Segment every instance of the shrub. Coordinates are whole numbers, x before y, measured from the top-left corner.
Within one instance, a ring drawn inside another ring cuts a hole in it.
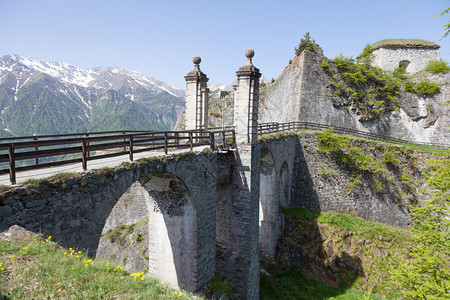
[[[426,71],[432,73],[445,73],[450,71],[450,67],[447,61],[445,61],[441,59],[442,60],[431,60],[428,64],[425,70]]]
[[[425,79],[415,85],[415,93],[422,96],[434,95],[440,91],[440,85],[437,83],[429,81],[431,80]]]
[[[321,66],[330,78],[331,82],[329,84],[335,96],[332,98],[334,106],[339,106],[343,105],[352,107],[360,117],[360,121],[368,121],[383,116],[386,112],[395,110],[399,108],[399,104],[397,98],[400,92],[400,87],[402,79],[385,73],[379,68],[370,66],[369,64],[356,63],[354,59],[350,57],[346,57],[341,55],[329,61],[322,60]]]
[[[397,67],[399,68],[394,69],[393,75],[396,77],[397,77],[402,80],[406,79],[407,78],[406,73],[407,75],[407,71],[402,67]]]
[[[440,90],[440,84],[435,82],[431,82],[429,79],[425,79],[421,81],[417,83],[416,83],[409,81],[406,82],[404,86],[405,90],[405,91],[417,94],[421,96],[428,96],[433,95],[439,92]]]

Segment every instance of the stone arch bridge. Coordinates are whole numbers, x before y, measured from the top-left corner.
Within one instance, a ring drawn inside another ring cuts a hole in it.
[[[31,188],[21,186],[5,189],[0,200],[0,226],[2,230],[16,224],[33,231],[51,235],[63,246],[88,250],[91,255],[102,253],[111,256],[107,249],[103,249],[101,241],[107,232],[123,225],[128,226],[145,221],[142,234],[148,236],[146,243],[148,254],[146,264],[151,275],[161,279],[174,287],[180,286],[192,291],[201,290],[213,277],[218,270],[231,281],[242,299],[259,299],[260,253],[274,257],[278,237],[283,226],[283,219],[278,211],[280,207],[288,206],[302,195],[295,195],[296,177],[300,171],[305,169],[305,158],[298,138],[292,136],[282,139],[257,142],[257,120],[259,81],[260,73],[252,64],[253,50],[246,51],[247,63],[237,71],[238,81],[234,102],[235,147],[217,151],[189,152],[161,158],[147,159],[113,169],[90,171],[79,177],[66,179],[52,184],[42,182]],[[194,57],[194,70],[187,74],[186,109],[186,128],[207,131],[208,103],[207,76],[199,69],[200,57]],[[312,199],[308,206],[318,208]]]

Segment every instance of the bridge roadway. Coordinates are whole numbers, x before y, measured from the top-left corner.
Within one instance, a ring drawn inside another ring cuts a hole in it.
[[[130,162],[128,153],[124,155],[89,161],[87,165],[88,170],[84,171],[81,163],[76,163],[60,166],[56,166],[33,170],[18,172],[16,174],[16,182],[19,184],[29,179],[40,179],[49,177],[64,172],[79,172],[81,173],[105,167],[110,167],[112,168],[118,166],[123,162]],[[149,157],[165,156],[164,150],[144,152],[134,154],[134,162],[140,158]],[[10,179],[9,174],[0,174],[0,185],[10,185]],[[178,150],[171,150],[168,154],[168,156],[190,151],[190,149],[182,149]],[[199,152],[210,146],[206,145],[204,146],[200,146],[194,147],[194,151]]]

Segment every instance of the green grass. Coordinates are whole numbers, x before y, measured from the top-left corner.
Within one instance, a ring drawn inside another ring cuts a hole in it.
[[[390,270],[397,267],[407,256],[408,246],[413,242],[412,230],[397,228],[374,222],[366,221],[350,214],[318,212],[302,207],[283,208],[281,212],[286,216],[286,225],[292,232],[286,239],[284,243],[279,244],[280,250],[274,261],[263,262],[263,266],[270,275],[261,273],[261,299],[381,299],[382,295],[388,299],[397,299],[402,296],[402,291],[394,288],[390,278]],[[302,258],[303,263],[302,267],[295,265],[298,257]],[[348,267],[347,263],[353,262],[353,266]],[[326,285],[331,282],[334,286]],[[355,268],[355,264],[360,266]]]
[[[311,221],[315,220],[320,223],[327,224],[344,228],[357,232],[359,235],[367,237],[376,236],[380,236],[389,237],[404,241],[408,241],[411,240],[411,235],[410,231],[403,229],[382,224],[382,223],[367,221],[359,217],[357,217],[347,214],[342,213],[318,212],[302,207],[294,207],[290,208],[283,208],[282,213],[291,218],[297,220],[302,220]]]
[[[434,47],[438,46],[436,43],[429,41],[418,39],[384,39],[372,45],[376,49],[383,46],[434,46]]]
[[[49,240],[42,240],[38,235],[25,238],[17,239],[13,238],[9,241],[0,240],[0,299],[6,298],[17,299],[45,299],[49,298],[64,299],[179,299],[199,299],[180,290],[174,290],[157,280],[151,278],[145,273],[131,274],[122,267],[118,266],[113,266],[102,260],[92,260],[84,254],[73,249],[66,250]]]
[[[364,299],[365,293],[358,291],[350,290],[342,288],[329,286],[321,282],[311,279],[306,278],[298,267],[282,267],[275,271],[276,280],[264,274],[261,275],[260,280],[260,299],[264,300],[293,299],[303,299],[307,300],[314,299],[338,299],[355,300]],[[380,298],[370,297],[369,299],[382,299]]]

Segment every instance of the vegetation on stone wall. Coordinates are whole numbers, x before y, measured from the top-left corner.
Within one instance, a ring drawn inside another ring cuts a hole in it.
[[[400,105],[398,101],[398,97],[402,88],[408,92],[414,93],[420,96],[430,96],[440,92],[440,84],[433,82],[426,78],[420,80],[415,82],[409,80],[406,70],[400,67],[394,70],[393,75],[383,72],[380,68],[371,66],[374,58],[374,45],[367,44],[360,55],[355,59],[349,57],[339,56],[331,60],[324,58],[320,64],[331,80],[329,86],[333,92],[327,95],[332,99],[334,106],[345,106],[354,110],[359,117],[359,121],[369,121],[384,116],[387,112],[399,109]],[[450,68],[445,61],[432,61],[427,68],[427,71],[434,73],[447,72]]]
[[[318,151],[330,156],[330,158],[347,170],[349,174],[349,182],[348,187],[352,193],[365,185],[369,184],[369,188],[375,193],[390,193],[396,199],[399,206],[403,206],[406,203],[415,203],[418,194],[412,178],[415,169],[411,167],[411,162],[415,159],[412,154],[412,150],[408,150],[406,147],[396,146],[354,138],[349,138],[344,136],[333,134],[333,128],[332,127],[319,133],[316,136],[319,146]],[[373,153],[373,149],[382,154],[381,155]],[[365,143],[370,143],[369,149]],[[401,156],[404,161],[400,160]]]
[[[414,93],[421,96],[430,96],[435,94],[439,92],[440,90],[440,84],[433,82],[426,78],[416,83],[412,81],[407,81],[404,83],[404,87],[405,91]]]
[[[432,60],[428,63],[426,69],[425,67],[425,71],[432,73],[445,73],[450,71],[450,67],[447,61],[440,59],[442,60]]]
[[[380,68],[370,66],[371,55],[370,48],[366,46],[367,51],[357,59],[362,63],[357,63],[354,59],[349,57],[339,56],[331,60],[325,58],[321,63],[321,66],[325,71],[332,81],[329,84],[332,91],[328,96],[330,96],[335,106],[346,106],[356,111],[361,121],[367,121],[384,116],[389,111],[398,110],[400,106],[397,98],[400,93],[401,79],[395,76],[384,73]]]
[[[420,39],[386,39],[375,43],[375,44],[372,45],[376,48],[383,47],[405,47],[410,46],[421,47],[433,47],[437,48],[440,46],[435,43],[434,42]]]

